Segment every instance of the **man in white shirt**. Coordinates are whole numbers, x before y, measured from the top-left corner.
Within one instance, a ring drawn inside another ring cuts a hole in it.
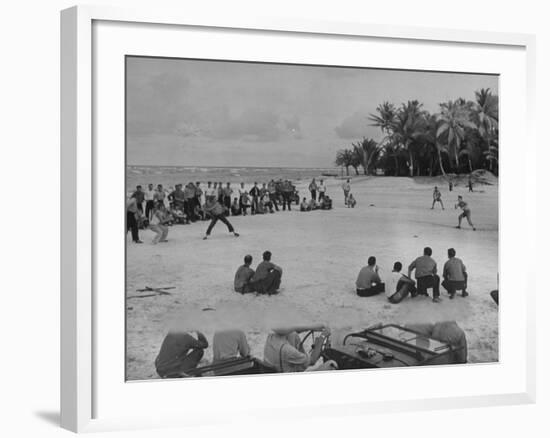
[[[386,280],[386,287],[385,291],[387,299],[393,304],[397,304],[403,300],[408,294],[416,291],[415,282],[411,279],[401,273],[402,265],[400,262],[395,262],[393,269],[390,275]]]
[[[144,198],[146,205],[145,211],[145,215],[148,220],[152,220],[151,219],[152,212],[154,208],[154,198],[155,192],[154,185],[150,183],[148,185],[148,189],[146,190],[144,194]]]
[[[213,197],[217,196],[217,189],[212,187],[212,182],[208,180],[207,187],[204,192],[205,194],[205,203],[209,200],[215,198]]]
[[[325,180],[321,179],[318,186],[319,197],[319,201],[324,200],[326,191],[326,186],[324,185],[324,181]]]
[[[244,182],[241,182],[240,186],[238,189],[238,198],[240,207],[243,215],[246,215],[246,209],[248,208],[249,204],[248,199],[247,201],[248,196],[248,192],[245,188]]]

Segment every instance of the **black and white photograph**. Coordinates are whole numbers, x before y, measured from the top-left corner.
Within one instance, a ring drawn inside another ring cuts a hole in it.
[[[126,377],[127,381],[223,376],[489,363],[499,361],[499,75],[454,72],[399,70],[345,66],[284,64],[234,61],[125,56],[126,237],[125,309],[126,323]]]

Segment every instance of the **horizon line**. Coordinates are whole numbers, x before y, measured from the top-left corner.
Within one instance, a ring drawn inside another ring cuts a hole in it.
[[[318,166],[314,167],[288,166],[228,166],[197,165],[172,165],[152,164],[150,165],[146,164],[126,164],[126,167],[168,167],[175,168],[179,167],[188,168],[194,167],[203,168],[218,168],[227,169],[236,168],[251,169],[255,168],[274,169],[309,169],[313,170],[320,169],[334,169],[342,167],[340,166]]]

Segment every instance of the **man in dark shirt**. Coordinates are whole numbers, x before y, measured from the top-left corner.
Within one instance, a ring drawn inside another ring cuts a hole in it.
[[[263,254],[263,260],[257,267],[256,271],[249,284],[250,291],[254,291],[263,294],[267,294],[269,295],[276,294],[281,284],[282,268],[271,262],[271,257],[272,255],[270,251],[265,251]]]
[[[279,211],[277,199],[277,193],[276,184],[274,180],[272,179],[269,183],[267,187],[269,194],[270,199],[276,211]]]
[[[182,189],[182,184],[176,184],[175,189],[169,196],[169,200],[173,203],[175,207],[183,210],[184,209],[184,205],[185,199],[184,192]]]
[[[132,194],[132,198],[136,198],[137,207],[141,214],[142,212],[143,214],[143,203],[145,198],[145,194],[142,190],[142,186],[138,185],[137,187],[136,185],[136,191]]]
[[[244,258],[244,265],[240,266],[237,271],[235,275],[234,282],[234,291],[244,294],[245,293],[252,292],[249,287],[250,280],[251,280],[255,273],[255,271],[250,267],[253,259],[251,255],[246,255]]]
[[[408,269],[408,277],[411,277],[412,270],[415,270],[415,277],[417,281],[417,294],[428,296],[427,289],[432,287],[433,291],[433,302],[440,302],[439,293],[440,278],[437,274],[437,263],[431,258],[432,252],[431,247],[426,247],[424,250],[424,255],[414,260],[410,265]],[[412,298],[417,295],[411,294]]]
[[[208,236],[210,236],[211,232],[218,220],[224,223],[227,227],[230,233],[233,233],[234,237],[239,237],[239,235],[234,229],[231,223],[226,219],[225,214],[225,209],[218,201],[210,199],[205,205],[204,210],[211,218],[211,221],[207,229],[206,234],[203,238],[203,240],[207,240]]]
[[[251,190],[250,188],[249,194],[252,198],[252,202],[251,211],[252,214],[256,214],[256,213],[258,209],[258,205],[260,194],[260,190],[256,181],[253,186]]]
[[[204,351],[208,346],[208,342],[203,334],[199,332],[186,332],[172,331],[168,333],[163,342],[159,353],[155,361],[155,364],[158,375],[162,378],[172,378],[183,377],[187,371],[195,368],[203,357]]]
[[[127,203],[127,212],[126,223],[127,229],[126,234],[130,229],[131,233],[133,242],[139,244],[144,243],[139,239],[138,224],[138,219],[140,216],[140,214],[135,197],[131,197]]]
[[[291,211],[291,197],[294,190],[290,181],[289,180],[285,180],[282,184],[281,188],[282,192],[283,200],[283,210],[284,212],[288,206],[288,211]]]

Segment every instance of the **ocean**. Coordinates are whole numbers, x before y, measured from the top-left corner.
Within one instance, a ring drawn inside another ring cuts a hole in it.
[[[132,189],[137,185],[141,185],[145,188],[150,183],[155,185],[160,184],[167,188],[172,187],[180,183],[184,185],[190,182],[200,181],[203,186],[209,181],[225,183],[229,182],[236,186],[242,182],[248,185],[257,181],[260,185],[264,182],[268,183],[272,179],[288,179],[296,183],[303,181],[308,181],[314,178],[321,178],[325,176],[342,176],[342,170],[336,167],[324,168],[301,168],[295,167],[291,168],[273,167],[202,167],[196,166],[192,167],[178,166],[142,166],[133,165],[127,166],[126,177],[128,190]]]

